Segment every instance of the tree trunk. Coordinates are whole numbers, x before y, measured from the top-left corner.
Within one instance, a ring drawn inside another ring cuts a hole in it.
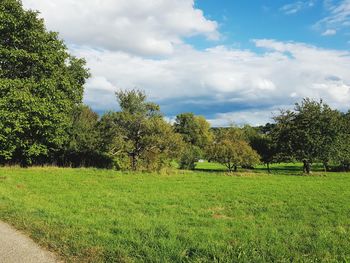
[[[326,162],[323,162],[324,170],[324,172],[330,171],[329,170],[328,162],[324,161]]]
[[[136,155],[134,152],[131,156],[132,160],[132,170],[135,171],[136,171],[137,167],[137,160]]]
[[[311,173],[311,165],[309,161],[310,160],[303,160],[303,172],[309,174]]]
[[[234,171],[237,172],[238,167],[235,165],[234,167]]]
[[[268,162],[266,163],[267,167],[268,173],[271,173],[270,168],[270,163]]]

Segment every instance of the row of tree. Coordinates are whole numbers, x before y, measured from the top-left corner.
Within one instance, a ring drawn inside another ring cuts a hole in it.
[[[191,113],[178,114],[173,125],[165,121],[158,105],[147,101],[145,94],[140,90],[120,91],[115,94],[120,106],[120,111],[106,113],[101,117],[82,103],[85,81],[90,76],[83,60],[70,55],[67,48],[59,38],[57,33],[47,31],[43,20],[38,18],[37,12],[24,10],[19,0],[1,0],[0,5],[0,164],[19,164],[23,166],[50,164],[75,167],[86,166],[138,170],[158,170],[176,161],[181,169],[194,169],[197,161],[203,159],[224,164],[231,171],[240,166],[249,168],[262,161],[269,167],[269,163],[285,161],[299,161],[304,163],[304,172],[310,172],[312,163],[321,162],[327,171],[332,164],[347,170],[350,165],[350,114],[344,114],[331,108],[321,101],[304,100],[291,111],[282,111],[275,119],[275,123],[259,127],[249,127],[211,128],[205,118]]]

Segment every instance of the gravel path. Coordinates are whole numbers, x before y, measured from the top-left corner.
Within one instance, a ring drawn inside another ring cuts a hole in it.
[[[0,263],[58,263],[58,261],[53,254],[41,248],[36,244],[29,238],[13,228],[7,224],[0,221]]]

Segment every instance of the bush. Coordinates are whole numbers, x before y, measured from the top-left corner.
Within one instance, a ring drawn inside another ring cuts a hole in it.
[[[195,146],[187,146],[183,152],[182,153],[179,164],[181,170],[182,169],[194,170],[196,166],[196,162],[198,162],[202,155],[201,149],[199,147]]]

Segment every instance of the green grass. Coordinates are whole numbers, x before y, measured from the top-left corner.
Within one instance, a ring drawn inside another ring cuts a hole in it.
[[[24,231],[40,244],[55,252],[65,261],[92,262],[290,262],[350,262],[350,174],[342,173],[314,174],[314,176],[301,176],[255,173],[239,173],[240,176],[225,176],[225,173],[191,172],[177,172],[172,175],[143,174],[125,173],[103,170],[85,169],[33,168],[28,169],[12,168],[0,168],[0,219],[5,221]]]

